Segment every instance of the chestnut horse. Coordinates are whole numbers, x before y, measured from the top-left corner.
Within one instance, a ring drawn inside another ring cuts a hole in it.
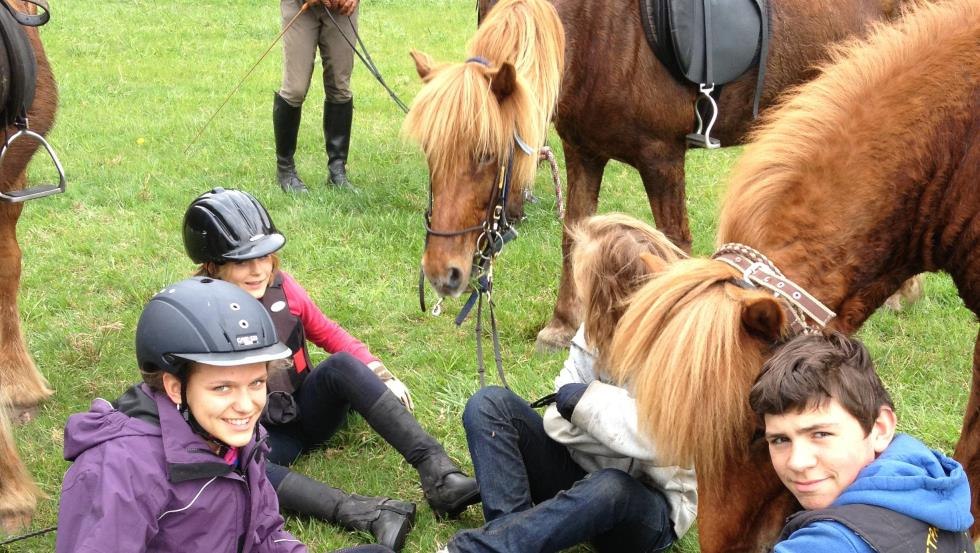
[[[838,48],[817,79],[801,86],[766,116],[732,173],[720,220],[719,243],[741,243],[761,252],[782,272],[838,314],[828,326],[852,333],[909,277],[925,270],[950,273],[967,308],[980,315],[980,88],[980,5],[974,0],[949,0],[921,6],[892,26],[879,25],[867,40]],[[748,409],[748,392],[771,346],[789,334],[786,302],[761,289],[745,289],[741,272],[716,259],[690,259],[667,264],[633,299],[616,332],[604,366],[635,390],[641,425],[662,449],[681,462],[693,462],[698,470],[700,539],[702,552],[759,552],[774,538],[786,515],[799,506],[771,470],[766,442],[752,435],[757,422]],[[980,516],[980,337],[974,351],[972,387],[955,457],[963,465],[971,482],[974,516]]]
[[[685,135],[693,130],[697,85],[677,80],[654,55],[641,28],[640,0],[553,0],[568,39],[565,68],[555,121],[564,150],[568,188],[565,220],[567,227],[596,212],[603,171],[610,158],[630,165],[639,170],[656,226],[686,251],[690,251],[691,239],[685,201]],[[770,106],[781,91],[815,76],[814,65],[826,59],[827,46],[850,36],[863,35],[871,22],[894,16],[902,0],[770,0],[771,38],[760,107]],[[538,349],[564,349],[580,323],[580,307],[570,274],[569,257],[570,239],[566,231],[562,241],[562,268],[557,302],[551,319],[537,336]],[[757,74],[754,69],[723,88],[719,103],[721,111],[712,133],[726,145],[742,143],[750,126]],[[478,13],[483,16],[495,0],[478,0]],[[455,251],[429,254],[435,264],[443,256],[463,254]],[[470,206],[461,194],[455,206]]]
[[[402,130],[420,144],[427,158],[430,176],[431,217],[427,217],[428,240],[422,261],[423,272],[440,296],[459,296],[470,282],[472,262],[487,214],[496,198],[496,184],[505,171],[510,173],[509,212],[518,211],[524,188],[533,180],[538,158],[537,148],[543,145],[558,96],[565,47],[562,26],[552,5],[545,0],[502,0],[468,43],[468,62],[436,65],[427,54],[411,53],[424,84],[412,104]]]
[[[16,240],[16,225],[23,207],[22,203],[0,202],[0,529],[12,530],[29,522],[35,509],[38,491],[18,456],[11,433],[6,406],[20,410],[31,409],[52,394],[43,376],[38,372],[28,351],[21,331],[17,299],[21,270],[21,251]],[[57,91],[55,82],[36,27],[23,27],[34,52],[36,64],[36,82],[34,99],[28,111],[30,130],[45,135],[52,127],[57,106]],[[40,145],[34,140],[18,140],[12,144],[0,167],[0,192],[10,192],[25,188],[27,164]],[[34,13],[34,6],[19,0],[7,0],[21,12]],[[12,126],[4,130],[8,137],[17,130]]]

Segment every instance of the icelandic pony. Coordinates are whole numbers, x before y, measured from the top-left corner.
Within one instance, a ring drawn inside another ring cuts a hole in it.
[[[18,455],[10,429],[7,406],[19,410],[30,410],[52,394],[45,379],[38,371],[28,351],[22,334],[17,299],[21,270],[21,251],[16,238],[16,224],[23,207],[22,203],[0,202],[0,529],[12,530],[27,524],[33,515],[39,493]],[[23,27],[33,48],[37,67],[35,96],[28,113],[31,130],[43,135],[51,129],[57,107],[57,88],[36,27]],[[0,170],[0,190],[6,192],[23,189],[26,183],[26,168],[39,144],[32,140],[18,140],[12,144]],[[34,13],[34,7],[25,2],[9,2],[22,12]],[[13,126],[5,129],[7,137],[17,131]]]
[[[945,271],[951,275],[967,307],[980,315],[980,118],[980,5],[974,0],[948,0],[922,5],[893,26],[878,26],[868,39],[837,50],[818,78],[800,87],[766,118],[733,171],[721,215],[718,243],[742,243],[766,255],[782,272],[838,314],[829,326],[853,333],[902,282],[921,271]],[[789,334],[785,303],[758,289],[745,289],[740,272],[717,260],[691,259],[670,264],[635,295],[617,329],[605,366],[634,389],[640,409],[640,424],[663,450],[697,466],[699,478],[699,527],[702,552],[758,551],[774,538],[786,515],[799,506],[771,470],[766,442],[753,434],[757,422],[748,409],[748,391],[771,347]],[[980,338],[974,352],[973,383],[955,458],[964,465],[972,485],[974,517],[980,513]]]
[[[685,201],[685,136],[694,129],[693,103],[697,95],[697,86],[677,79],[653,54],[642,31],[639,0],[553,0],[567,36],[565,69],[554,123],[564,149],[567,177],[566,227],[596,211],[604,167],[612,159],[631,165],[639,171],[656,226],[687,252],[692,244]],[[771,106],[780,92],[815,76],[815,64],[827,59],[827,45],[865,33],[871,22],[893,17],[903,0],[771,0],[771,40],[760,107]],[[726,145],[742,143],[750,126],[757,73],[754,69],[723,87],[720,99],[721,112],[712,133]],[[570,240],[566,232],[562,240],[562,268],[557,301],[551,319],[537,336],[538,349],[560,349],[566,347],[581,317],[569,263]],[[478,0],[479,13],[485,13],[495,0]]]
[[[493,198],[498,172],[512,160],[509,211],[518,211],[523,189],[533,180],[538,158],[536,149],[545,143],[548,126],[557,100],[564,55],[564,32],[553,7],[545,0],[504,0],[494,9],[468,44],[468,62],[436,65],[429,56],[416,52],[411,53],[424,84],[413,102],[403,126],[404,133],[419,142],[427,158],[430,178],[431,209],[430,232],[422,261],[425,276],[441,296],[459,295],[468,285],[476,243],[489,206]],[[525,153],[521,148],[530,148],[532,153]]]

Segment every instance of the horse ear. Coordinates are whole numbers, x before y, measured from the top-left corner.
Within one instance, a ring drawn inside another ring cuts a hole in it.
[[[751,299],[744,304],[741,316],[742,323],[749,334],[767,341],[775,341],[781,338],[785,322],[785,315],[780,305],[774,298],[765,297]]]
[[[649,252],[643,252],[638,255],[648,269],[651,274],[656,274],[665,270],[667,263],[665,260]]]
[[[513,64],[504,61],[496,70],[489,73],[491,91],[493,92],[499,101],[502,101],[511,95],[516,88],[517,80],[516,70]]]
[[[410,54],[415,64],[417,72],[423,82],[427,82],[432,70],[434,63],[433,59],[429,55],[419,51],[411,50]]]

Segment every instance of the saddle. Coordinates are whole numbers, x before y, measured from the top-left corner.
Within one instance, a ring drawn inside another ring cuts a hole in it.
[[[53,160],[60,177],[59,185],[48,184],[6,192],[0,191],[0,201],[19,202],[64,192],[66,184],[63,169],[53,149],[41,135],[30,130],[27,112],[33,103],[36,89],[37,67],[35,53],[22,26],[41,26],[51,18],[46,0],[24,0],[40,9],[40,13],[31,14],[18,11],[5,0],[0,0],[0,124],[5,129],[12,126],[18,130],[8,137],[5,130],[4,141],[0,150],[0,167],[11,146],[20,137],[28,137],[42,144]]]
[[[752,115],[757,116],[768,51],[769,31],[769,19],[768,0],[639,0],[642,24],[646,38],[655,55],[671,72],[676,78],[699,85],[699,95],[695,107],[698,129],[686,137],[690,147],[720,148],[720,142],[709,135],[719,112],[716,98],[720,85],[733,81],[757,64],[759,68]]]

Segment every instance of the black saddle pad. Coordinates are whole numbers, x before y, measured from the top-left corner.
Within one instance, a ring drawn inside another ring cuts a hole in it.
[[[642,24],[649,44],[660,61],[692,83],[723,84],[734,80],[758,63],[763,42],[767,37],[767,7],[764,0],[639,0]]]

